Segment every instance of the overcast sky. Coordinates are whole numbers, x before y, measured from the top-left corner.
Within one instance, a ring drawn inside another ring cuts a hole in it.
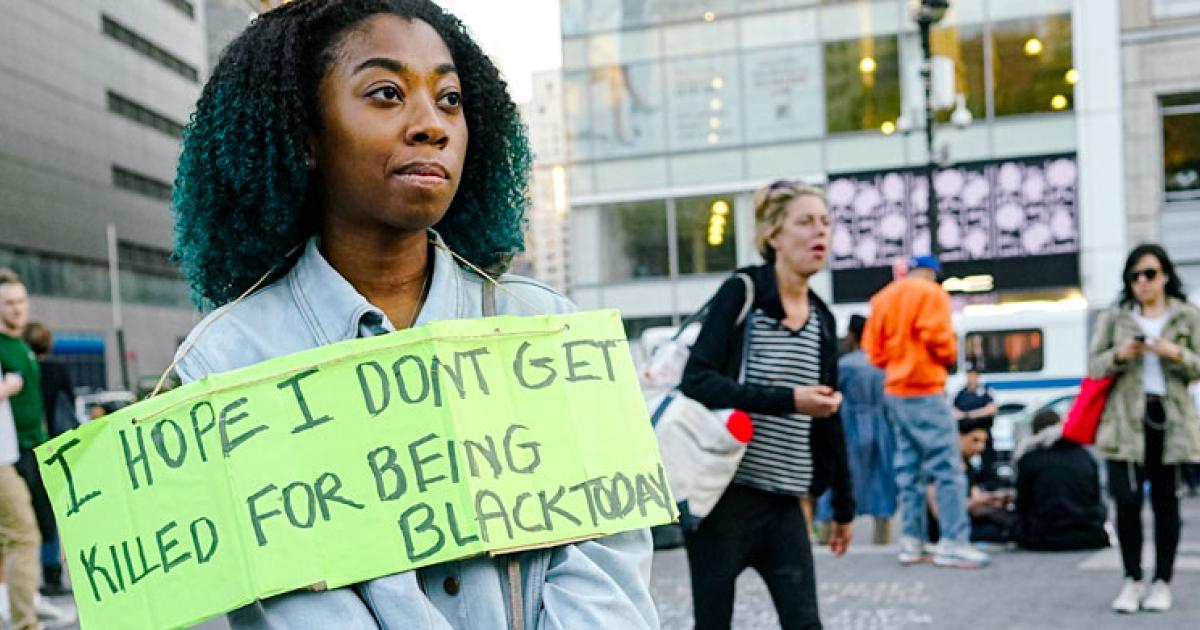
[[[476,40],[500,68],[509,84],[515,102],[525,102],[531,98],[531,76],[534,72],[559,68],[561,64],[558,0],[436,0],[440,5],[460,17],[472,32]]]

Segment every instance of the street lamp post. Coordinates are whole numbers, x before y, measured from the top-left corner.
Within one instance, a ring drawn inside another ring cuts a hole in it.
[[[943,18],[949,7],[949,0],[922,0],[914,9],[914,19],[919,27],[923,56],[921,74],[924,91],[925,121],[925,134],[928,160],[926,166],[927,200],[927,219],[930,241],[930,254],[936,257],[942,253],[938,238],[938,213],[934,177],[936,166],[933,137],[934,115],[934,107],[932,99],[932,59],[930,35],[931,28]]]

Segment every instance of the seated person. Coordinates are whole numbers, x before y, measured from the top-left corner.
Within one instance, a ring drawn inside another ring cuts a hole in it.
[[[1036,415],[1032,424],[1034,435],[1022,442],[1015,453],[1017,477],[1017,541],[1022,547],[1033,550],[1054,551],[1096,549],[1109,546],[1109,540],[1104,528],[1106,513],[1101,497],[1098,464],[1082,446],[1062,438],[1062,425],[1057,413],[1047,410]]]
[[[993,489],[996,483],[972,461],[983,452],[988,439],[988,419],[964,419],[959,422],[960,444],[964,472],[967,480],[968,508],[971,524],[970,542],[1009,542],[1013,540],[1016,519],[1012,510],[1013,495],[1010,491]],[[930,540],[935,543],[940,535],[937,525],[937,506],[934,488],[930,485],[927,495]]]

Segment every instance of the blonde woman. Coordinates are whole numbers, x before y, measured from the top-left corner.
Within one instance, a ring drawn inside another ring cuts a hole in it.
[[[829,545],[840,556],[849,544],[854,510],[842,424],[837,416],[842,394],[837,392],[836,329],[832,312],[809,287],[809,279],[824,266],[829,250],[830,218],[821,189],[790,181],[779,181],[755,193],[756,244],[766,264],[738,270],[753,280],[754,292],[750,312],[739,325],[738,318],[746,302],[746,284],[734,276],[719,288],[691,354],[681,385],[682,392],[712,409],[735,408],[750,413],[755,431],[733,480],[709,515],[692,531],[685,531],[697,630],[730,628],[736,578],[746,568],[755,568],[766,582],[784,630],[820,628],[812,555],[800,498],[831,489],[834,520]]]

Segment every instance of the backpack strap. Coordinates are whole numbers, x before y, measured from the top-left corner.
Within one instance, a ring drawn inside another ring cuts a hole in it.
[[[737,273],[736,276],[743,281],[745,288],[745,299],[744,304],[736,320],[735,325],[740,325],[745,322],[747,317],[752,309],[755,297],[755,289],[753,281],[746,273]]]

